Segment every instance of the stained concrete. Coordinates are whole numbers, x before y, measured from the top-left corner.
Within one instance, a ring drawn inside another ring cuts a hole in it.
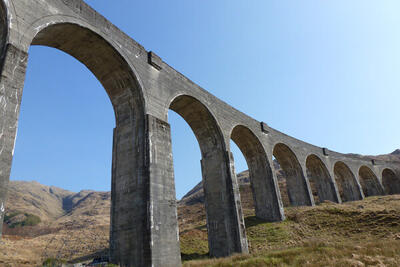
[[[201,162],[205,196],[210,255],[218,257],[239,253],[248,253],[248,246],[240,199],[240,194],[229,145],[231,139],[238,144],[248,162],[256,207],[256,216],[268,221],[284,220],[281,196],[277,184],[277,178],[272,166],[272,155],[276,156],[288,177],[288,188],[292,205],[315,205],[310,184],[316,184],[318,199],[338,202],[362,199],[365,195],[384,194],[383,186],[387,193],[400,193],[399,185],[400,169],[399,163],[366,159],[358,156],[342,154],[312,145],[284,134],[235,109],[197,85],[165,63],[156,53],[148,51],[81,0],[0,0],[0,203],[0,215],[2,220],[18,124],[19,111],[27,63],[29,46],[42,45],[56,48],[70,54],[89,68],[101,83],[109,96],[115,112],[116,126],[114,130],[112,168],[112,197],[110,238],[110,260],[123,266],[180,266],[180,256],[172,154],[168,110],[172,109],[182,116],[191,127],[198,141],[202,156]]]

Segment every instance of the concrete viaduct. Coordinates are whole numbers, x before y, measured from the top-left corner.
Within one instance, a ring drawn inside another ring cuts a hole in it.
[[[28,51],[31,45],[49,46],[64,51],[86,65],[100,81],[110,98],[115,112],[116,126],[114,130],[112,170],[112,198],[110,240],[110,257],[113,262],[125,266],[181,266],[170,130],[167,117],[169,108],[182,116],[192,129],[200,146],[202,158],[201,162],[205,193],[210,255],[217,257],[227,256],[233,253],[248,253],[248,248],[237,180],[229,145],[231,139],[238,145],[246,159],[249,168],[257,216],[267,221],[279,221],[285,218],[282,202],[276,176],[272,166],[272,156],[278,160],[287,177],[287,189],[291,205],[315,205],[310,185],[315,184],[319,201],[328,200],[340,203],[344,201],[360,200],[367,196],[400,193],[400,166],[394,162],[387,162],[346,155],[311,145],[281,133],[235,109],[198,86],[168,65],[154,53],[146,51],[143,47],[121,31],[81,0],[0,0],[0,53],[1,57],[0,100],[0,183],[1,221],[3,215],[18,123],[20,106],[28,57]]]

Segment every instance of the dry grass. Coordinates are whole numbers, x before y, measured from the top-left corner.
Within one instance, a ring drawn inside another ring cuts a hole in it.
[[[238,255],[222,259],[208,259],[208,249],[207,230],[205,226],[205,212],[202,204],[179,207],[179,220],[182,257],[185,266],[399,266],[400,258],[400,196],[372,197],[362,201],[347,203],[341,205],[327,202],[314,207],[293,207],[285,208],[287,219],[279,223],[268,223],[258,220],[255,216],[249,188],[243,187],[241,191],[247,234],[249,242],[250,255]],[[20,267],[29,266],[40,266],[46,258],[54,258],[68,261],[79,258],[85,260],[98,253],[104,253],[108,246],[109,234],[109,199],[102,203],[102,198],[94,197],[86,200],[87,204],[47,225],[42,223],[28,230],[37,234],[33,236],[8,235],[4,237],[0,245],[0,266]],[[40,229],[51,229],[41,233]]]
[[[399,266],[400,258],[400,196],[385,196],[383,197],[372,197],[362,201],[352,202],[339,205],[327,202],[315,207],[309,207],[285,208],[287,219],[280,223],[265,223],[252,216],[246,217],[246,227],[249,244],[250,255],[238,255],[223,259],[207,259],[186,261],[184,267],[193,266]],[[206,232],[201,235],[190,235],[190,231],[186,231],[185,235],[181,237],[182,252],[195,251],[198,243],[207,241]],[[205,250],[198,254],[200,259],[204,256]],[[187,235],[191,238],[191,242],[186,242]],[[192,248],[191,244],[196,244]]]

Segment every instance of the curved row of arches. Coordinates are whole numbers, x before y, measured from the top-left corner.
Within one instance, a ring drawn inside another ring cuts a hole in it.
[[[155,110],[163,105],[152,101],[168,101],[161,97],[152,99],[143,93],[144,87],[139,80],[154,79],[154,71],[145,61],[141,63],[135,59],[127,59],[112,41],[100,35],[101,31],[94,31],[74,21],[66,23],[70,17],[65,17],[58,23],[41,23],[38,33],[28,32],[32,38],[22,38],[28,44],[52,47],[65,52],[84,64],[102,84],[110,99],[115,113],[111,190],[111,210],[110,253],[113,262],[143,266],[159,262],[177,263],[180,259],[177,228],[174,180],[169,126],[165,119],[153,117],[146,108],[152,105]],[[288,204],[293,206],[308,205],[328,200],[337,202],[361,199],[365,196],[400,193],[400,179],[393,170],[383,169],[381,182],[370,168],[362,165],[356,177],[351,169],[343,162],[335,162],[333,173],[318,155],[309,155],[303,163],[286,143],[274,144],[272,155],[268,154],[266,146],[249,127],[238,125],[231,130],[229,137],[241,150],[249,167],[250,181],[254,199],[256,216],[267,221],[278,221],[284,219],[281,196],[286,192]],[[174,95],[166,106],[166,111],[173,110],[183,118],[194,132],[201,150],[201,163],[206,207],[210,256],[226,256],[236,252],[246,252],[247,242],[243,228],[243,222],[233,160],[219,121],[198,94],[198,96]],[[20,90],[12,94],[21,98],[26,65],[26,51],[10,45],[5,52],[2,83],[10,90]],[[7,114],[4,126],[17,125],[19,102],[6,110],[16,114]],[[281,189],[272,168],[273,156],[283,172],[285,190]],[[8,154],[0,154],[4,162],[11,162],[13,147],[6,149]],[[8,127],[14,131],[9,134],[7,143],[13,144],[16,128]],[[208,93],[202,93],[203,99],[212,98]],[[133,62],[138,64],[138,70],[133,69]],[[160,79],[153,81],[155,89]],[[14,66],[19,67],[14,77],[15,70]]]
[[[239,124],[232,128],[230,139],[235,143],[242,153],[249,169],[250,184],[254,202],[255,213],[258,218],[270,221],[278,221],[282,219],[279,202],[283,200],[284,206],[296,206],[313,205],[326,201],[330,201],[338,203],[359,200],[369,196],[400,193],[400,179],[393,170],[387,168],[383,170],[381,179],[366,165],[361,166],[356,174],[344,161],[338,161],[333,164],[331,172],[320,156],[312,153],[306,157],[304,165],[301,163],[296,155],[288,145],[283,143],[278,143],[273,146],[271,161],[262,142],[250,128]],[[222,161],[217,158],[224,156],[216,152],[224,150],[223,137],[217,121],[210,110],[198,100],[191,96],[185,95],[178,95],[171,103],[169,108],[182,116],[192,129],[199,143],[202,154],[202,172],[210,169],[203,166]],[[215,177],[211,178],[209,174],[203,173],[204,190],[207,195],[210,190],[208,180],[212,181],[227,170],[215,170],[211,171]],[[284,182],[279,183],[272,172],[280,170]],[[206,202],[213,202],[213,196],[206,196]],[[219,168],[224,165],[215,165]]]

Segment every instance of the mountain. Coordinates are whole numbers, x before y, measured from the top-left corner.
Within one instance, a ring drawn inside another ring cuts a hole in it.
[[[103,253],[108,246],[111,196],[110,192],[99,192],[88,190],[81,191],[77,193],[50,186],[42,185],[36,182],[10,181],[9,190],[3,227],[3,238],[0,247],[0,266],[41,266],[43,261],[48,258],[56,258],[73,259],[84,257],[92,258],[97,255]]]
[[[33,214],[40,217],[42,220],[47,221],[54,219],[66,213],[64,203],[68,196],[75,194],[75,193],[55,187],[42,185],[34,181],[30,182],[20,181],[11,181],[9,184],[8,198],[7,203],[12,203],[12,205],[7,205],[5,210],[9,213],[16,212],[16,211],[26,213]]]
[[[400,149],[397,149],[390,154],[392,155],[396,155],[397,157],[397,154],[400,158]]]
[[[203,189],[202,182],[199,182],[198,184],[185,195],[182,198],[178,203],[180,205],[193,205],[199,203],[204,203],[204,194]],[[237,175],[238,183],[241,185],[250,185],[249,172],[245,171]]]
[[[389,154],[380,155],[376,156],[366,156],[373,159],[375,159],[389,161],[400,162],[400,149],[396,149],[396,150]]]

